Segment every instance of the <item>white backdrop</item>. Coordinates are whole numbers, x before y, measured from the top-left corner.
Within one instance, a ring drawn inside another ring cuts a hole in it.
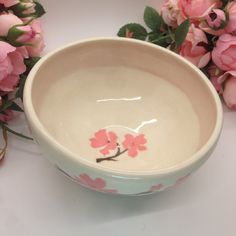
[[[111,235],[118,236],[122,235],[137,236],[141,235],[182,236],[236,236],[236,230],[236,147],[236,114],[225,109],[225,117],[223,131],[218,146],[209,161],[187,181],[177,188],[170,191],[154,195],[139,197],[125,197],[105,195],[85,189],[72,182],[55,169],[48,161],[41,156],[36,144],[11,136],[7,157],[4,163],[0,168],[0,236],[36,236]],[[66,0],[40,0],[48,11],[43,20],[47,47],[45,53],[68,42],[95,36],[114,36],[120,26],[128,22],[142,22],[142,15],[145,5],[160,6],[160,1],[150,0],[146,1],[142,0]],[[13,126],[20,131],[27,131],[26,125],[23,117],[19,117]]]

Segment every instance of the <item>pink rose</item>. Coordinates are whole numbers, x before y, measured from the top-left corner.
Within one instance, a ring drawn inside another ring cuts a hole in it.
[[[124,148],[128,150],[128,156],[132,157],[136,157],[138,153],[138,151],[141,151],[146,150],[146,146],[143,146],[146,144],[147,140],[145,138],[143,134],[136,136],[134,136],[130,134],[126,134],[125,137],[125,139],[123,143]]]
[[[231,109],[232,109],[236,110],[236,70],[232,70],[226,72],[218,78],[217,82],[222,85],[223,89],[223,92],[222,92],[224,100],[227,106]]]
[[[13,119],[14,115],[13,111],[9,110],[5,110],[4,113],[5,114],[0,114],[0,121],[8,123],[6,122],[8,122]]]
[[[223,71],[218,68],[215,64],[213,64],[208,67],[208,75],[211,81],[217,92],[221,94],[223,91],[222,85],[219,81],[219,78],[222,74],[223,76]]]
[[[36,8],[35,10],[36,5],[34,1],[32,0],[22,0],[18,3],[20,4],[15,5],[11,10],[18,16],[21,18],[26,19],[24,18],[31,17],[35,17],[31,14],[34,14],[36,12]]]
[[[216,43],[216,47],[213,49],[212,54],[212,58],[214,63],[221,69],[226,71],[231,70],[236,70],[236,36],[233,36],[229,34],[225,34],[221,36],[220,36],[217,42]]]
[[[13,91],[17,84],[19,79],[19,75],[26,71],[26,67],[24,63],[24,59],[21,53],[16,48],[5,42],[1,41],[0,42],[0,90],[6,92],[8,92]]]
[[[30,50],[31,51],[38,51],[35,54],[39,55],[39,51],[40,51],[40,53],[44,46],[43,41],[40,39],[42,38],[41,33],[41,29],[37,20],[34,20],[31,24],[27,25],[23,25],[23,21],[16,16],[10,13],[8,14],[4,14],[0,15],[0,22],[4,22],[5,23],[0,25],[0,36],[7,36],[7,39],[12,45],[16,46],[20,46],[25,44],[26,43],[32,43],[32,48],[33,46],[35,48]]]
[[[231,77],[233,76],[229,77],[226,81],[224,85],[223,97],[226,104],[230,109],[236,110],[236,77]]]
[[[226,23],[226,17],[224,11],[223,11],[219,9],[213,9],[212,11],[208,13],[205,17],[205,20],[202,20],[199,25],[199,28],[206,32],[207,33],[214,35],[219,36],[225,33],[226,33],[225,27]]]
[[[16,25],[18,25],[23,24],[22,20],[18,18],[18,17],[13,14],[9,13],[10,14],[4,14],[0,15],[0,22],[5,22],[0,24],[0,36],[7,36],[9,29]]]
[[[236,33],[235,30],[236,32],[236,2],[234,1],[233,1],[229,3],[227,7],[228,18],[228,22],[225,29],[226,29],[227,33]]]
[[[210,52],[207,51],[206,47],[208,46],[208,42],[207,38],[205,34],[202,30],[197,28],[192,24],[185,40],[181,46],[180,49],[179,54],[191,62],[199,68],[201,68],[207,65],[211,57]]]
[[[174,28],[178,28],[176,27],[181,24],[184,20],[183,16],[182,16],[178,6],[178,1],[176,0],[164,0],[163,4],[161,8],[161,14],[165,23],[170,26]]]
[[[6,7],[10,7],[19,3],[19,0],[0,0],[0,4],[2,4]]]
[[[20,3],[21,6],[20,7],[24,9],[22,12],[22,14],[26,15],[30,14],[35,13],[35,8],[36,4],[31,0],[25,0],[25,1]]]
[[[30,24],[35,34],[34,37],[28,42],[32,44],[32,46],[26,46],[27,50],[28,50],[29,56],[34,57],[36,57],[40,55],[43,50],[45,46],[44,41],[43,34],[40,21],[38,19],[34,19],[36,20],[33,20],[31,24]]]
[[[225,23],[226,21],[226,17],[224,11],[223,11],[220,9],[213,9],[206,17],[206,21],[209,27],[211,27],[213,29],[218,29],[222,27]]]
[[[189,18],[195,20],[195,19],[199,20],[202,17],[208,14],[213,8],[220,7],[221,5],[221,1],[217,0],[179,0],[178,2],[179,4],[179,8],[182,14],[185,18]]]
[[[36,32],[34,32],[31,26],[27,25],[25,26],[18,26],[16,27],[19,32],[21,31],[22,33],[16,40],[17,42],[24,43],[29,42],[34,39],[34,38],[36,34]]]

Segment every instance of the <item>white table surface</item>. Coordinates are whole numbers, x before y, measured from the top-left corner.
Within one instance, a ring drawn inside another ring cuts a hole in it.
[[[219,142],[212,156],[203,167],[198,170],[192,177],[176,189],[149,196],[135,197],[114,196],[97,193],[79,186],[68,179],[58,171],[42,156],[36,144],[11,136],[8,151],[4,165],[0,166],[0,236],[48,236],[101,235],[131,235],[192,236],[236,236],[236,113],[225,110],[223,131]],[[43,18],[47,48],[46,53],[68,42],[95,36],[114,36],[118,28],[125,23],[135,21],[142,22],[142,15],[145,5],[159,6],[161,1],[149,0],[103,0],[97,1],[87,0],[41,0],[48,12]],[[27,128],[23,117],[19,117],[12,125],[18,130],[26,132]]]

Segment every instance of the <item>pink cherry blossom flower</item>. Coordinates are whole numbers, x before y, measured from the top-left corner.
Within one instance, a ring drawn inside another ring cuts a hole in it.
[[[10,7],[19,3],[21,1],[17,0],[0,0],[0,4],[2,4],[6,7]]]
[[[93,179],[88,175],[84,173],[85,174],[81,174],[77,177],[74,179],[82,185],[101,192],[113,193],[117,193],[117,190],[113,189],[106,189],[106,182],[105,180],[101,178],[97,178]]]
[[[174,187],[179,185],[183,183],[184,181],[185,183],[185,180],[191,175],[189,174],[188,174],[184,176],[179,178],[178,180],[177,178],[177,180],[173,186]]]
[[[124,148],[128,150],[128,156],[132,157],[136,157],[138,153],[138,151],[141,151],[146,150],[146,146],[143,145],[146,144],[147,140],[145,138],[143,134],[136,136],[134,136],[130,134],[127,134],[126,133],[124,142],[122,143],[124,147]]]
[[[208,41],[206,36],[204,32],[200,29],[196,28],[194,24],[191,24],[190,29],[185,40],[181,46],[180,49],[179,54],[191,62],[199,68],[201,68],[207,65],[210,60],[211,56],[210,52],[207,51],[206,46],[208,45]]]
[[[178,186],[184,182],[185,182],[185,180],[191,175],[189,174],[188,174],[184,176],[179,178],[180,179],[177,179],[175,183],[172,185],[165,188],[167,189],[171,189],[177,186]]]
[[[99,151],[104,155],[106,155],[110,153],[110,150],[115,150],[117,147],[117,135],[113,132],[109,131],[108,133],[105,129],[102,129],[95,133],[95,137],[90,139],[91,145],[94,148],[103,148]]]
[[[228,71],[231,70],[236,70],[236,36],[233,36],[229,34],[225,34],[220,36],[216,43],[216,47],[213,49],[212,54],[212,59],[215,64],[222,70]]]
[[[163,189],[164,187],[164,185],[162,184],[156,184],[158,185],[154,185],[150,188],[151,189],[149,190],[154,192],[155,191],[159,191]]]

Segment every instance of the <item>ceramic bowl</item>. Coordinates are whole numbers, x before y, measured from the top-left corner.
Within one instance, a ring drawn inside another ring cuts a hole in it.
[[[55,166],[72,179],[83,186],[102,192],[130,195],[138,195],[147,194],[171,188],[179,184],[204,163],[212,152],[216,144],[220,134],[222,123],[222,110],[221,103],[213,87],[203,73],[190,63],[176,54],[157,46],[139,40],[116,38],[99,38],[74,43],[59,49],[43,57],[31,71],[26,83],[24,93],[24,103],[25,113],[32,133],[45,155]]]

